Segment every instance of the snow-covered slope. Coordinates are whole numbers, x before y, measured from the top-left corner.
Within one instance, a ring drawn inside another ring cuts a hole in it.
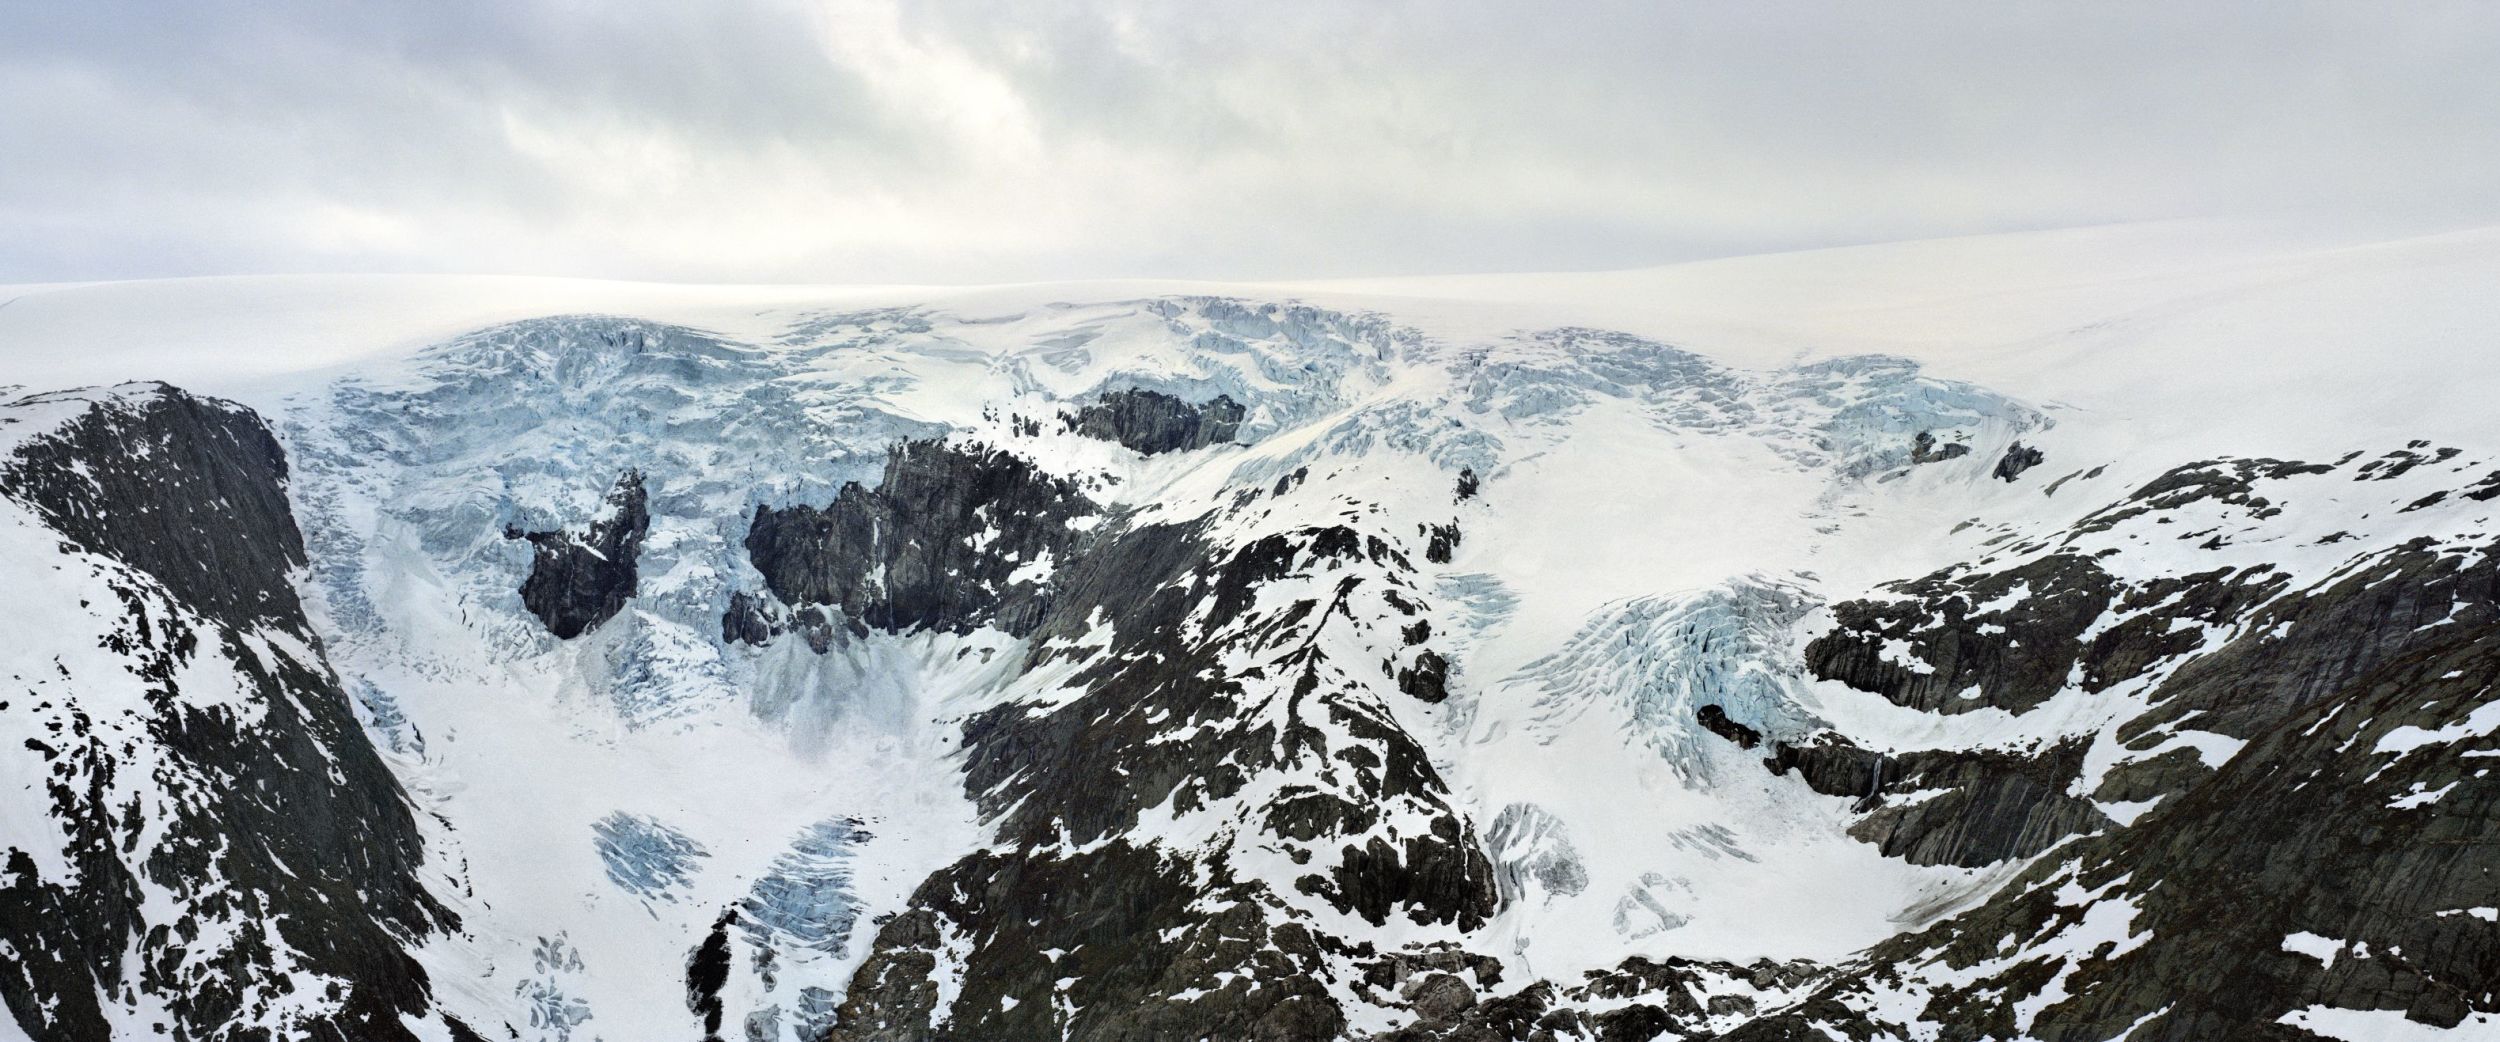
[[[201,1037],[444,1038],[466,1030],[428,1006],[424,976],[406,949],[420,938],[459,928],[424,872],[413,809],[358,727],[290,581],[306,557],[285,499],[286,466],[278,444],[249,412],[155,384],[24,398],[0,409],[0,565],[13,580],[5,611],[7,689],[0,696],[0,827],[9,847],[0,897],[0,990],[23,1033],[40,1038]]]
[[[1244,287],[1144,284],[945,289],[692,288],[479,279],[208,280],[0,291],[1,380],[43,387],[152,375],[235,396],[271,420],[304,552],[284,587],[304,648],[385,769],[413,815],[424,916],[387,927],[427,983],[393,1001],[419,1021],[525,1039],[1585,1037],[2191,1038],[2495,1026],[2500,789],[2489,777],[2500,601],[2488,561],[2500,425],[2479,403],[2500,389],[2500,235],[2325,246],[2214,228],[2148,227],[1910,244],[1603,274]],[[14,883],[80,894],[62,814],[28,789],[3,841],[33,861]],[[19,673],[90,639],[34,608]],[[48,575],[54,519],[28,514],[9,575]],[[215,772],[160,784],[197,802],[229,800]],[[59,697],[100,718],[110,693],[75,684]],[[14,407],[30,430],[67,405],[41,396]],[[210,869],[219,886],[280,892],[285,883]],[[37,1037],[85,1037],[57,1027],[7,995]],[[106,498],[106,517],[162,509]]]

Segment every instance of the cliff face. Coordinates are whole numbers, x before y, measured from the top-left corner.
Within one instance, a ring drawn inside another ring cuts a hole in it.
[[[1033,641],[1020,671],[1075,670],[1067,688],[1045,702],[1006,701],[962,724],[967,788],[992,818],[1000,843],[932,874],[901,914],[883,925],[836,1018],[833,1038],[918,1038],[938,1022],[954,1037],[1339,1037],[1348,1027],[1340,995],[1368,984],[1388,954],[1330,919],[1479,928],[1496,907],[1491,868],[1424,752],[1380,700],[1399,697],[1399,669],[1366,661],[1369,641],[1397,641],[1420,611],[1410,536],[1368,534],[1348,526],[1299,527],[1251,536],[1242,526],[1272,509],[1258,499],[1182,524],[1108,522],[1076,486],[1009,452],[942,442],[907,442],[892,451],[879,487],[846,486],[828,507],[758,508],[745,545],[769,595],[739,593],[723,632],[759,643],[839,617],[854,633],[965,632],[984,624]],[[1211,846],[1165,834],[1150,822],[1177,814],[1227,836]],[[1289,851],[1295,870],[1251,872],[1230,867],[1252,850]],[[1071,1025],[1058,1002],[1098,1011]],[[1145,997],[1194,992],[1204,997],[1167,1005]]]
[[[9,573],[22,579],[17,624],[41,623],[47,635],[10,641],[0,707],[9,735],[6,776],[28,786],[9,798],[5,886],[0,886],[0,944],[10,952],[0,991],[21,1028],[46,1042],[128,1037],[147,1024],[202,1040],[295,1037],[412,1039],[411,1023],[459,1031],[430,1015],[427,977],[407,951],[413,939],[457,925],[418,883],[419,835],[407,799],[360,729],[289,584],[306,555],[285,498],[286,458],[258,418],[237,407],[153,385],[26,399],[0,410],[16,442],[0,467],[1,523]]]
[[[1887,995],[1908,991],[1945,1038],[2240,1038],[2255,1025],[2300,1024],[2317,1008],[2375,1010],[2425,1025],[2487,1024],[2500,994],[2500,937],[2489,921],[2500,874],[2500,786],[2486,762],[2500,750],[2489,694],[2500,669],[2500,579],[2487,542],[2444,547],[2421,542],[2361,559],[2343,579],[2272,600],[2234,629],[2246,635],[2187,657],[2148,697],[2150,709],[2116,729],[2131,757],[2095,779],[2069,767],[2050,780],[2151,806],[2124,827],[2105,823],[2030,868],[1979,909],[1869,952],[1869,966],[1824,988],[1822,1013],[1802,1009],[1777,1019],[1786,1029],[1886,1030]],[[2220,765],[2168,738],[2193,727],[2237,747]],[[1956,819],[1981,830],[2027,820],[1969,809]]]
[[[1069,429],[1083,436],[1117,443],[1145,455],[1200,449],[1232,441],[1247,412],[1229,396],[1219,395],[1203,403],[1193,403],[1174,395],[1142,388],[1126,388],[1105,393],[1098,401],[1084,406],[1065,418]]]
[[[1078,540],[1068,522],[1098,512],[1072,481],[1043,472],[1029,461],[997,450],[912,440],[893,447],[876,488],[850,482],[827,507],[756,508],[745,542],[751,562],[775,597],[786,605],[835,607],[855,626],[894,632],[933,628],[964,632],[988,623],[1018,637],[1030,631],[1047,611],[1057,564]]]
[[[285,499],[286,459],[276,440],[255,415],[230,404],[195,398],[167,385],[132,385],[95,395],[36,396],[11,409],[28,425],[43,424],[42,412],[70,412],[48,432],[22,440],[0,470],[7,494],[82,551],[107,557],[146,574],[188,608],[240,625],[271,619],[302,629],[301,609],[288,572],[306,565],[304,546]]]
[[[605,497],[599,515],[580,534],[563,529],[526,532],[507,530],[507,537],[526,539],[533,547],[532,569],[519,591],[524,604],[558,639],[571,639],[615,616],[635,593],[638,583],[638,555],[649,526],[648,497],[641,472],[628,470]]]
[[[916,891],[910,909],[881,929],[836,1023],[835,1039],[921,1039],[939,1022],[945,1037],[1210,1037],[1332,1039],[1348,1031],[1347,994],[1394,1004],[1402,957],[1367,938],[1371,928],[1479,929],[1498,907],[1492,868],[1444,781],[1386,700],[1401,699],[1394,668],[1365,654],[1421,613],[1409,543],[1340,526],[1305,527],[1237,541],[1224,534],[1267,506],[1255,501],[1189,524],[1116,529],[1064,553],[1060,591],[1038,627],[1029,669],[1076,668],[1069,690],[1047,702],[1005,702],[965,722],[966,783],[995,823],[1000,844],[939,871]],[[962,981],[952,997],[929,987],[933,975]],[[1082,639],[1093,646],[1064,654],[1053,643]],[[1072,1020],[1058,1002],[1093,1011]],[[1287,864],[1250,866],[1273,855]]]

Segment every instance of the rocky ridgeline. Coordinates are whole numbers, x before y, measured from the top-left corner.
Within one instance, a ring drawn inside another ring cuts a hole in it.
[[[1019,637],[1035,628],[1049,608],[1048,594],[1056,569],[1080,535],[1068,523],[1098,512],[1073,481],[1043,473],[1029,461],[1004,451],[932,440],[899,443],[888,455],[883,480],[874,488],[848,483],[827,507],[756,508],[745,543],[752,563],[777,601],[803,612],[819,606],[837,611],[849,626],[897,632],[934,628],[959,633],[990,624]],[[750,597],[734,603],[723,630],[752,639],[790,627],[781,613]]]
[[[1230,397],[1221,394],[1204,403],[1193,404],[1177,396],[1147,389],[1127,388],[1104,393],[1099,400],[1065,416],[1066,429],[1087,437],[1115,442],[1145,455],[1194,450],[1233,441],[1247,411]]]
[[[1911,1030],[1893,1011],[1912,1009],[1944,1039],[2197,1039],[2244,1036],[2315,1006],[2385,1011],[2428,1025],[2487,1023],[2500,1004],[2500,933],[2488,920],[2500,888],[2499,724],[2489,706],[2500,650],[2500,550],[2470,517],[2456,537],[2417,536],[2357,554],[2314,583],[2234,547],[2281,542],[2285,501],[2319,495],[2319,482],[2379,480],[2431,455],[2404,451],[2361,466],[2230,460],[2180,467],[2054,538],[2015,548],[2025,561],[1991,570],[1968,566],[1892,586],[1897,598],[1838,605],[1836,625],[1806,649],[1813,671],[1908,708],[1949,715],[1989,706],[2022,714],[2078,692],[2123,706],[2105,737],[2116,763],[2087,770],[2094,734],[2014,750],[1864,751],[1837,735],[1771,749],[1770,769],[1801,771],[1819,791],[1861,797],[1857,835],[1898,856],[1973,866],[2047,853],[1978,909],[1878,947],[1803,1003],[1728,1036],[1782,1039],[1817,1029],[1858,1037]],[[2212,567],[2135,576],[2145,532],[2199,545]],[[2389,504],[2399,514],[2450,498],[2444,491]],[[2124,825],[2096,811],[2102,804],[2136,807]]]
[[[924,882],[906,913],[886,925],[844,1004],[835,1039],[921,1038],[937,1022],[949,1037],[1336,1037],[1345,1030],[1349,1001],[1399,1002],[1370,982],[1372,965],[1393,954],[1305,909],[1318,905],[1380,927],[1394,920],[1466,930],[1481,925],[1497,906],[1491,867],[1427,758],[1379,701],[1398,697],[1392,670],[1342,652],[1414,609],[1405,556],[1387,540],[1342,527],[1287,530],[1240,541],[1222,539],[1223,519],[1118,531],[1069,564],[1057,606],[1036,632],[1035,666],[1106,617],[1113,633],[1086,655],[1072,698],[1054,705],[1007,703],[965,724],[969,787],[994,817],[1001,842]],[[1250,848],[1289,851],[1292,867],[1281,876],[1236,861]],[[1173,844],[1150,821],[1173,814],[1173,828],[1213,843]],[[929,980],[960,975],[962,987],[948,1004]],[[1250,610],[1272,596],[1289,606],[1275,613]]]
[[[828,507],[759,508],[746,544],[769,592],[736,598],[723,632],[762,642],[816,626],[899,632],[992,626],[1031,639],[1030,670],[1072,656],[1083,664],[1057,702],[999,704],[963,725],[968,787],[991,816],[1000,842],[924,881],[903,913],[883,925],[835,1020],[834,1038],[920,1038],[936,1023],[956,1037],[1334,1036],[1344,1031],[1350,995],[1392,1005],[1402,1001],[1367,981],[1383,950],[1299,909],[1474,929],[1496,908],[1491,868],[1423,753],[1378,700],[1437,696],[1444,661],[1422,643],[1410,547],[1345,525],[1242,530],[1261,497],[1298,494],[1289,481],[1194,522],[1133,526],[1013,453],[945,441],[898,445],[879,487],[847,486]],[[1282,877],[1230,867],[1230,851],[1253,844],[1291,849],[1300,868]],[[1166,842],[1146,823],[1161,813],[1234,836],[1210,845]],[[1387,664],[1340,656],[1377,638],[1413,646]],[[1280,597],[1283,611],[1254,609]]]
[[[69,571],[84,599],[60,606],[63,635],[17,635],[0,696],[0,723],[12,731],[10,777],[43,778],[39,798],[57,835],[11,833],[0,882],[0,991],[21,1030],[43,1042],[107,1039],[132,1022],[172,1036],[208,1040],[324,1037],[387,1040],[478,1036],[430,1011],[428,978],[408,952],[418,939],[459,925],[419,884],[420,838],[408,801],[356,722],[294,595],[288,576],[307,562],[286,501],[286,457],[259,419],[242,408],[153,384],[36,398],[0,408],[0,423],[51,428],[23,434],[0,467],[1,525],[40,523],[70,556],[8,561],[9,568]]]

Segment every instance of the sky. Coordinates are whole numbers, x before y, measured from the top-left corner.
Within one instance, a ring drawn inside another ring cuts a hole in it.
[[[2480,2],[1850,2],[1407,0],[716,0],[430,0],[424,3],[291,0],[0,0],[0,283],[300,272],[467,272],[687,281],[953,283],[1140,276],[1247,279],[1618,268],[1822,246],[2135,221],[2255,217],[2463,227],[2500,222],[2500,7]]]

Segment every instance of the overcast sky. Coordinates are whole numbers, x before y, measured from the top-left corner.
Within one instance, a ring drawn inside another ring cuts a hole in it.
[[[0,282],[303,271],[462,271],[692,280],[985,281],[1138,275],[1243,278],[1602,268],[1822,245],[2147,219],[2316,213],[2473,225],[2500,219],[2500,7],[2480,2],[1867,3],[1188,0],[753,0],[405,2],[0,0]]]

